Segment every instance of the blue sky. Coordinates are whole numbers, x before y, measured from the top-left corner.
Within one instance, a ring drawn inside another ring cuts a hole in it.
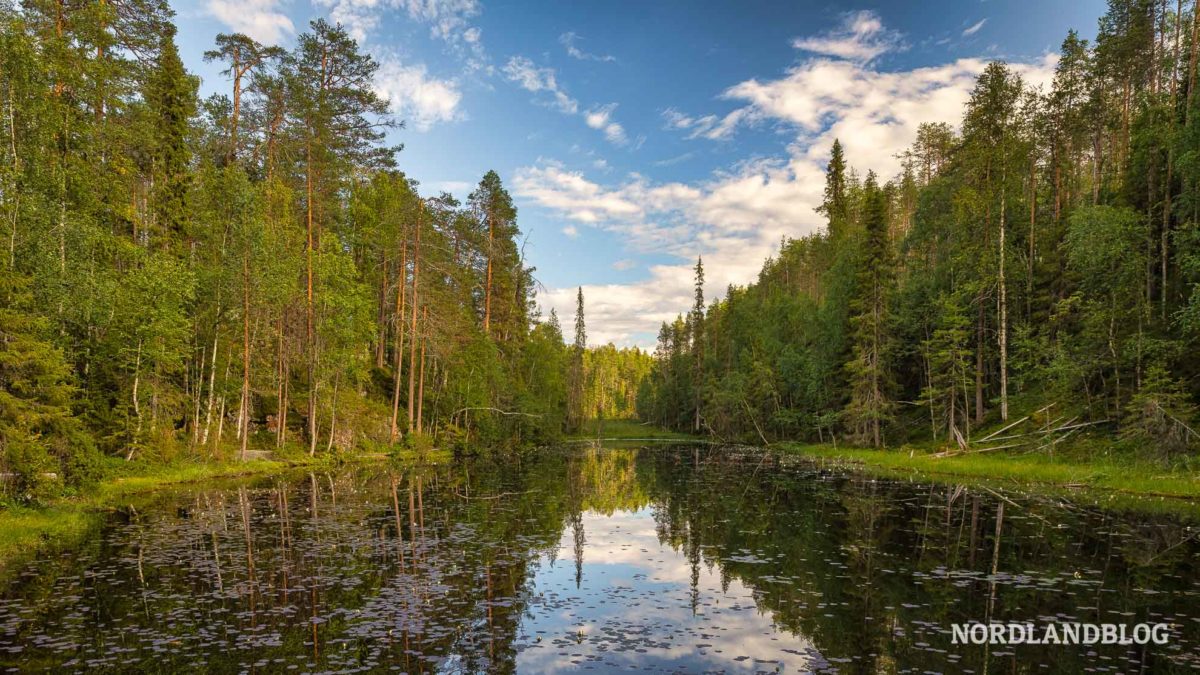
[[[821,174],[833,137],[841,138],[852,166],[890,177],[899,169],[894,155],[911,142],[920,121],[957,122],[974,78],[991,58],[1008,60],[1030,83],[1048,86],[1058,46],[1071,27],[1090,40],[1105,4],[1099,0],[872,3],[748,2],[489,3],[484,0],[185,0],[176,3],[180,47],[188,67],[203,78],[203,93],[226,92],[230,83],[200,57],[218,32],[245,32],[260,41],[290,47],[314,17],[340,21],[381,64],[376,85],[406,125],[392,140],[405,144],[399,163],[428,196],[449,190],[462,200],[487,169],[497,170],[517,202],[527,259],[538,271],[541,304],[570,326],[576,285],[584,286],[590,341],[652,346],[658,325],[690,305],[694,257],[704,255],[710,299],[731,283],[748,283],[784,236],[803,236],[822,225],[812,208],[820,201]]]

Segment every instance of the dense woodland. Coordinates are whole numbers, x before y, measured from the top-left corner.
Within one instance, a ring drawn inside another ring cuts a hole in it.
[[[556,316],[538,316],[533,271],[523,260],[514,204],[496,172],[486,174],[464,204],[448,194],[421,198],[417,181],[397,169],[400,148],[385,145],[385,134],[400,125],[371,87],[377,66],[340,27],[316,20],[289,51],[260,45],[244,35],[220,35],[206,58],[225,66],[227,92],[198,100],[198,80],[184,69],[176,47],[171,9],[162,0],[33,0],[0,7],[0,94],[4,131],[0,157],[0,202],[5,248],[0,260],[0,444],[5,472],[17,476],[10,493],[27,496],[94,478],[112,458],[152,461],[244,457],[258,450],[321,452],[417,445],[524,444],[551,440],[588,415],[631,415],[636,379],[650,364],[615,349],[566,346]],[[591,381],[613,381],[614,397],[594,391]]]
[[[1168,461],[1199,441],[1194,420],[1200,385],[1200,227],[1200,96],[1196,96],[1200,22],[1197,6],[1153,0],[1111,0],[1093,45],[1069,32],[1049,91],[1030,87],[1005,63],[991,63],[978,79],[958,130],[946,124],[924,124],[895,178],[856,174],[837,143],[828,164],[823,207],[827,230],[785,242],[751,286],[730,288],[720,301],[705,306],[698,263],[696,301],[690,312],[661,327],[653,372],[639,394],[640,415],[672,428],[754,440],[807,439],[880,446],[921,440],[952,446],[969,443],[974,430],[1032,414],[1093,424],[1088,431],[1114,434],[1141,453]]]

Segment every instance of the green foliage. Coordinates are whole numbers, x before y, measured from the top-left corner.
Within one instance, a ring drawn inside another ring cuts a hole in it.
[[[349,453],[398,445],[401,437],[420,445],[521,444],[551,441],[561,433],[566,413],[567,349],[555,317],[544,323],[537,318],[532,271],[522,259],[516,209],[497,172],[487,172],[465,208],[449,195],[421,196],[417,182],[394,168],[397,148],[384,145],[385,131],[401,126],[372,85],[378,65],[342,27],[315,20],[289,53],[240,35],[221,35],[206,58],[221,61],[232,88],[199,104],[196,78],[183,69],[168,6],[158,0],[131,0],[119,13],[106,4],[64,15],[52,2],[0,7],[0,101],[10,142],[0,143],[0,214],[7,246],[0,263],[0,333],[0,417],[4,470],[18,477],[6,490],[11,498],[36,499],[74,487],[100,472],[97,447],[120,463],[224,460],[267,451],[290,457],[301,449]]]
[[[897,176],[881,185],[858,181],[839,141],[831,147],[821,208],[828,227],[799,240],[785,240],[776,256],[767,260],[754,284],[729,288],[721,300],[661,327],[653,367],[637,393],[640,417],[675,430],[693,429],[695,410],[713,436],[759,442],[792,439],[873,444],[928,440],[953,447],[984,425],[1006,423],[1011,399],[1024,411],[1053,406],[1098,434],[1119,434],[1140,451],[1161,458],[1190,450],[1192,410],[1200,390],[1200,185],[1200,103],[1187,77],[1197,46],[1168,49],[1177,26],[1194,25],[1194,7],[1177,16],[1171,8],[1123,1],[1110,3],[1094,46],[1069,32],[1049,92],[1029,88],[1013,69],[998,61],[983,68],[964,110],[960,135],[948,124],[922,124]]]
[[[1180,381],[1172,379],[1163,366],[1154,364],[1147,369],[1140,387],[1125,407],[1121,437],[1136,442],[1136,447],[1153,457],[1157,456],[1167,461],[1200,442],[1200,435],[1194,430],[1197,408],[1191,401]]]

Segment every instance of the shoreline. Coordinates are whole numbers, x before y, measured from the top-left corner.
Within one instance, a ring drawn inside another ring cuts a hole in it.
[[[914,477],[942,483],[960,483],[974,481],[990,481],[1035,491],[1058,490],[1103,492],[1143,498],[1171,499],[1191,503],[1200,503],[1200,475],[1174,471],[1145,462],[1087,461],[1064,459],[1055,460],[1040,456],[982,455],[961,455],[941,457],[910,448],[882,449],[849,448],[795,443],[782,443],[771,447],[784,454],[848,466],[893,477]]]
[[[59,497],[41,505],[27,506],[8,506],[0,509],[0,580],[6,580],[17,565],[47,548],[69,547],[87,532],[106,511],[116,506],[122,499],[136,495],[146,495],[163,488],[230,478],[274,475],[305,468],[320,468],[341,464],[389,461],[393,457],[383,454],[364,454],[348,456],[300,456],[274,459],[236,460],[206,463],[185,463],[161,466],[137,466],[129,474],[107,477],[78,495]]]

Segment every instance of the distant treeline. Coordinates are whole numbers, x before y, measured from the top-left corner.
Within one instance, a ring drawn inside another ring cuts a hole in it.
[[[641,416],[669,427],[743,438],[837,440],[876,446],[925,439],[947,444],[970,439],[975,429],[1049,406],[1064,420],[1093,421],[1159,458],[1196,444],[1195,405],[1200,388],[1200,227],[1200,96],[1196,96],[1200,19],[1194,3],[1182,11],[1155,0],[1111,0],[1094,45],[1068,34],[1050,91],[1031,88],[1005,63],[990,63],[978,79],[959,127],[926,123],[903,158],[903,172],[890,180],[854,173],[836,142],[827,169],[823,206],[829,227],[818,234],[786,241],[750,286],[729,288],[723,299],[706,307],[699,283],[693,310],[660,330],[654,370],[638,398]]]

